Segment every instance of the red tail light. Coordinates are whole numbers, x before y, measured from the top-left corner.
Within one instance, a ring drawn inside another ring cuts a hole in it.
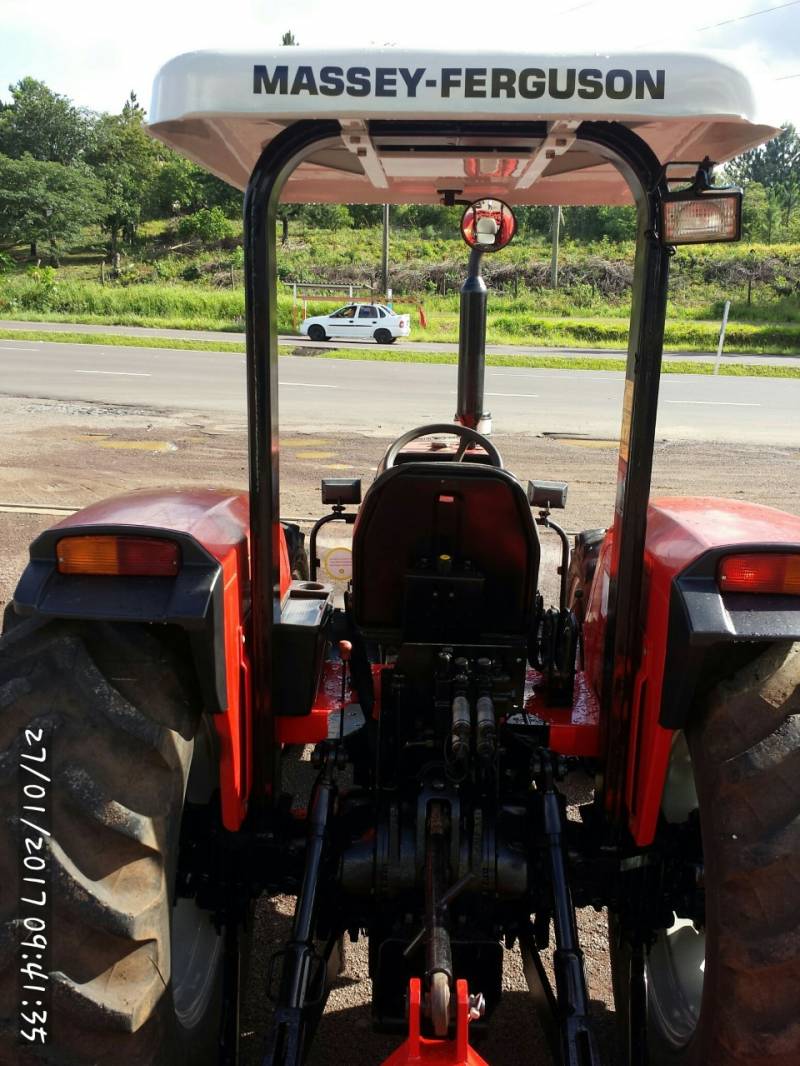
[[[727,556],[720,560],[717,571],[718,586],[722,592],[734,592],[800,595],[800,553],[787,554],[771,553],[750,553],[746,554]]]
[[[65,574],[118,575],[139,576],[174,576],[178,571],[180,564],[180,550],[176,543],[158,538],[108,535],[66,536],[57,543],[56,550],[58,572]]]

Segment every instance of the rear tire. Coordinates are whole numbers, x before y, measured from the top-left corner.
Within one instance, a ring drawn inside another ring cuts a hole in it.
[[[670,821],[682,821],[695,794],[699,812],[704,854],[706,923],[700,934],[684,923],[660,934],[646,961],[648,980],[648,1040],[651,1062],[687,1066],[787,1066],[800,1063],[800,1017],[796,1006],[800,980],[800,650],[800,644],[775,644],[714,688],[693,710],[684,741],[678,738],[662,809]],[[612,949],[615,996],[621,1017],[627,1017],[627,951],[617,943]]]
[[[327,340],[327,336],[324,328],[318,324],[314,324],[308,328],[308,338],[316,342],[323,342]]]
[[[374,336],[374,340],[379,344],[392,344],[397,339],[387,329],[382,328],[375,331]]]
[[[213,1063],[217,1060],[224,941],[192,899],[175,899],[178,846],[184,804],[205,805],[218,786],[216,733],[202,709],[182,633],[165,627],[55,622],[36,628],[23,621],[0,639],[0,910],[0,1047],[15,1048],[17,1027],[17,926],[20,890],[18,771],[25,729],[43,729],[49,737],[51,782],[47,799],[52,831],[49,847],[51,913],[49,923],[50,1044],[41,1059],[20,1049],[19,1061],[75,1066]]]

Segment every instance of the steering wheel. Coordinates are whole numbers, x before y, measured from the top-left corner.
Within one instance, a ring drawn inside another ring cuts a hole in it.
[[[395,466],[399,453],[410,443],[422,437],[434,434],[449,434],[459,438],[459,447],[454,457],[445,461],[462,462],[469,445],[476,444],[486,451],[488,464],[503,469],[504,465],[501,454],[495,446],[487,437],[473,429],[457,423],[437,423],[416,428],[408,431],[390,445],[380,465],[380,469],[386,470]]]

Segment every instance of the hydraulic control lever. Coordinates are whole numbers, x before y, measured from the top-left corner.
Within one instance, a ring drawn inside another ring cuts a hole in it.
[[[567,534],[560,525],[553,521],[548,504],[538,513],[537,524],[554,531],[560,539],[562,548],[562,561],[559,569],[560,579],[559,610],[549,609],[543,614],[540,641],[540,660],[546,673],[551,700],[562,705],[570,705],[573,699],[579,632],[578,623],[573,613],[567,606],[567,587],[570,552]]]
[[[476,752],[481,763],[485,766],[490,766],[494,759],[496,748],[496,718],[494,702],[491,693],[491,670],[493,665],[491,659],[481,657],[478,661],[478,697],[476,705]]]

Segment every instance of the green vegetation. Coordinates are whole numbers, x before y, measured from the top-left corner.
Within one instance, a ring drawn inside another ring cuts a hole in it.
[[[12,85],[8,102],[0,102],[0,317],[242,331],[244,310],[241,194],[150,138],[144,129],[144,112],[132,94],[117,114],[91,114],[32,78]],[[800,352],[800,139],[790,126],[778,138],[728,164],[728,175],[745,184],[745,244],[684,248],[673,259],[666,341],[668,348],[705,351],[715,348],[724,300],[732,300],[726,350],[780,355]],[[488,330],[489,342],[555,346],[624,347],[633,267],[634,209],[626,207],[577,207],[565,208],[558,290],[550,288],[549,207],[518,208],[519,236],[502,256],[488,257],[484,270],[492,293]],[[293,302],[288,287],[281,288],[278,330],[291,333],[305,313],[320,313],[336,305],[331,286],[354,284],[360,297],[379,291],[381,206],[287,205],[279,212],[279,281],[314,283],[317,297],[328,291],[333,301]],[[457,234],[460,209],[413,205],[391,208],[391,283],[402,311],[423,304],[428,325],[413,324],[415,341],[456,341],[459,287],[465,270],[465,249]]]
[[[141,347],[172,350],[207,351],[238,354],[243,355],[245,351],[244,343],[232,341],[207,341],[165,337],[129,336],[113,334],[87,333],[61,331],[57,332],[38,330],[0,329],[0,340],[11,340],[44,341],[52,343],[100,345],[106,347]]]
[[[96,281],[68,280],[81,270],[42,268],[0,277],[0,317],[240,332],[244,329],[244,295],[240,284],[226,288],[177,280],[161,283],[132,281],[103,284]],[[488,342],[542,346],[617,348],[627,346],[628,295],[602,300],[584,292],[589,283],[578,283],[574,288],[556,291],[526,289],[493,292],[488,320]],[[727,334],[727,350],[746,353],[786,355],[800,352],[800,308],[792,297],[769,295],[751,306],[753,322],[741,321],[737,313],[746,310],[746,302],[734,303]],[[707,351],[715,349],[719,330],[715,300],[699,302],[705,287],[698,283],[689,299],[684,289],[682,302],[674,301],[665,336],[667,350]],[[449,342],[457,341],[458,295],[420,295],[428,323],[422,328],[415,303],[398,300],[394,306],[412,314],[414,341]],[[286,289],[278,298],[278,332],[294,333],[304,312],[301,301],[296,305]],[[306,314],[324,313],[336,304],[310,300],[305,305]],[[725,274],[723,260],[711,263],[717,273]],[[708,261],[694,268],[702,273],[711,269]],[[800,268],[787,261],[784,270]],[[573,270],[581,267],[576,255]]]
[[[244,354],[245,349],[242,343],[227,341],[208,341],[173,338],[100,334],[90,333],[0,329],[0,339],[39,341],[59,343],[101,345],[107,347],[135,347]],[[487,354],[488,366],[526,368],[607,371],[625,371],[625,360],[606,357],[513,354]],[[306,358],[337,359],[456,365],[457,357],[454,353],[409,351],[402,348],[384,349],[366,347],[357,349],[340,348],[320,349],[303,353]],[[720,376],[800,378],[800,367],[760,365],[722,362],[719,369]],[[662,374],[712,375],[713,363],[691,360],[668,360],[663,363]],[[279,345],[280,356],[292,356],[297,349],[290,345]]]

